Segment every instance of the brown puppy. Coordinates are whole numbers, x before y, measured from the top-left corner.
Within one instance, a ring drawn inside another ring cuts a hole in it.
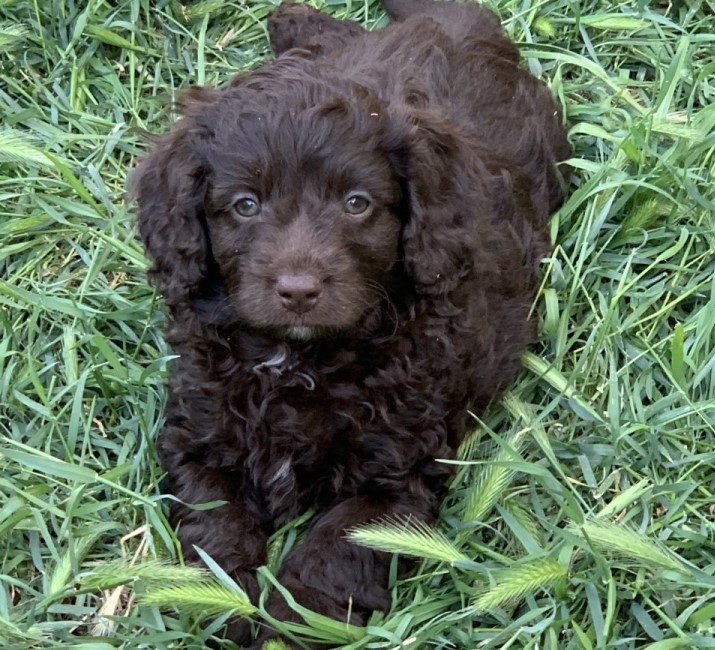
[[[550,249],[545,224],[562,199],[557,163],[570,155],[559,111],[548,90],[518,65],[518,50],[502,35],[496,16],[480,6],[412,0],[389,0],[385,6],[395,22],[371,34],[352,22],[339,22],[304,5],[282,5],[268,21],[277,60],[236,78],[226,90],[194,89],[184,96],[181,119],[140,164],[133,181],[139,204],[139,228],[172,315],[167,337],[180,357],[173,369],[166,426],[160,438],[161,457],[176,496],[187,505],[223,500],[228,504],[204,511],[178,506],[172,512],[187,559],[197,560],[194,545],[206,551],[254,597],[258,589],[253,571],[265,561],[265,540],[273,529],[311,506],[319,509],[305,540],[286,557],[278,576],[301,604],[336,618],[362,624],[372,609],[387,609],[389,556],[352,545],[344,537],[346,528],[385,516],[408,515],[429,522],[434,518],[447,467],[434,459],[449,458],[471,424],[466,410],[482,412],[517,375],[521,351],[534,339],[534,323],[527,318],[536,291],[539,260]],[[268,606],[279,619],[296,616],[275,593]],[[239,642],[246,629],[234,624],[229,634]]]

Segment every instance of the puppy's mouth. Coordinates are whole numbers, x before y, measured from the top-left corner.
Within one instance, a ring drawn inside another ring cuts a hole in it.
[[[301,344],[308,344],[313,342],[329,340],[340,336],[345,333],[345,330],[334,326],[312,325],[302,325],[248,324],[253,328],[272,338],[290,343]]]
[[[359,329],[363,319],[359,318],[355,321],[338,323],[319,318],[309,313],[301,317],[291,317],[287,314],[275,315],[272,319],[266,320],[252,319],[244,322],[251,327],[263,332],[273,338],[298,344],[329,340],[342,337],[354,333]]]
[[[336,282],[331,279],[319,278],[304,273],[279,276],[279,280],[256,278],[244,273],[242,284],[232,294],[232,301],[239,319],[246,325],[277,339],[299,343],[341,337],[360,328],[368,312],[374,311],[378,304],[359,282]]]
[[[300,341],[309,341],[318,338],[323,338],[319,336],[319,328],[312,326],[293,326],[284,328],[283,334],[286,339]]]

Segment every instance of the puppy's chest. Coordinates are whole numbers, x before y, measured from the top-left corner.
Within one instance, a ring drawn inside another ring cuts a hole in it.
[[[283,377],[281,381],[273,381],[268,391],[262,386],[260,407],[256,408],[255,398],[244,404],[250,413],[249,420],[249,436],[256,447],[267,452],[291,455],[297,464],[308,467],[320,463],[327,456],[334,456],[338,448],[347,451],[352,448],[359,448],[364,427],[369,424],[370,417],[359,404],[365,399],[364,388],[355,384],[342,382],[333,377],[327,377],[301,371],[297,377]]]
[[[350,489],[357,477],[352,469],[365,454],[364,438],[372,417],[361,384],[339,373],[325,373],[303,366],[297,366],[254,379],[247,391],[234,395],[231,410],[242,413],[247,445],[244,467],[247,483],[264,509],[274,517],[282,513],[291,516],[311,504]]]
[[[258,446],[284,447],[307,452],[316,448],[325,448],[338,431],[356,428],[350,426],[360,408],[359,403],[369,398],[365,380],[369,371],[351,355],[348,362],[320,363],[296,355],[287,357],[280,365],[260,364],[242,368],[242,377],[236,384],[238,388],[231,396],[230,410],[239,410],[244,415],[249,435]],[[355,436],[346,431],[349,439],[356,443]],[[357,419],[365,423],[365,418],[358,415]]]

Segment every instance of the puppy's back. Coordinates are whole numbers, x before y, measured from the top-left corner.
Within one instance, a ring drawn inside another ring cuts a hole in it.
[[[464,3],[449,1],[419,0],[383,0],[383,5],[391,18],[405,28],[423,23],[421,33],[424,37],[428,23],[432,23],[451,43],[442,43],[442,62],[437,50],[430,50],[424,41],[414,45],[416,51],[425,51],[425,58],[420,67],[423,80],[432,77],[430,88],[449,87],[448,106],[452,119],[468,128],[482,148],[519,167],[533,183],[532,200],[541,220],[545,221],[561,202],[562,192],[556,168],[558,163],[568,158],[571,151],[562,122],[562,115],[548,88],[519,65],[520,57],[518,49],[503,33],[499,19],[492,11],[473,2]],[[567,175],[568,169],[561,165],[561,173]]]
[[[383,0],[383,6],[393,21],[400,22],[416,17],[427,17],[437,22],[444,31],[455,43],[459,43],[468,38],[474,38],[492,40],[501,33],[500,22],[496,15],[491,11],[477,4],[472,3],[468,4],[448,1],[446,2],[430,0]]]

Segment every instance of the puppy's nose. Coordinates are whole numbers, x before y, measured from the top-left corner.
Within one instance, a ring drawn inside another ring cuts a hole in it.
[[[285,308],[298,314],[302,314],[312,309],[319,299],[322,293],[322,283],[320,279],[310,274],[285,274],[278,277],[276,284],[276,290],[281,302]]]

